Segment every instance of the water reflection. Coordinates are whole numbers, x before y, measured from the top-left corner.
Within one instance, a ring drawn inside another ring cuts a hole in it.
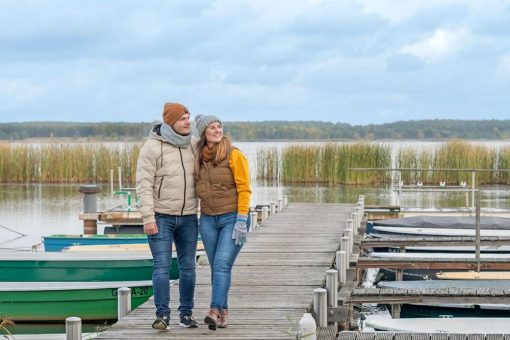
[[[28,250],[31,246],[41,242],[41,236],[54,233],[77,234],[82,234],[82,222],[77,218],[82,209],[82,196],[78,191],[79,185],[56,185],[46,184],[12,185],[1,184],[0,189],[0,225],[28,236],[19,238],[19,235],[0,227],[0,250],[7,248],[23,248]],[[316,185],[283,185],[276,183],[254,182],[251,205],[266,204],[277,199],[283,195],[287,195],[289,202],[326,203],[348,203],[357,201],[358,194],[364,195],[366,204],[383,206],[394,205],[398,204],[398,192],[387,186],[338,186]],[[402,192],[400,199],[401,206],[429,208],[438,207],[465,207],[471,205],[471,194],[455,192],[425,192]],[[490,186],[482,188],[481,207],[502,208],[510,208],[510,191],[508,186]],[[98,209],[106,210],[120,204],[125,203],[123,198],[112,196],[108,185],[102,185],[102,190],[98,197]],[[468,200],[466,204],[466,195]]]

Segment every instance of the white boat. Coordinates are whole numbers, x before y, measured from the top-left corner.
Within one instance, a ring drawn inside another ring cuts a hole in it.
[[[373,328],[379,331],[406,332],[417,333],[449,333],[472,334],[510,334],[510,318],[462,318],[412,318],[400,319],[372,318],[365,322],[366,326]]]
[[[474,217],[438,216],[414,216],[416,217],[397,218],[371,221],[367,226],[367,233],[376,237],[387,237],[409,235],[432,236],[475,236],[476,231],[476,221]],[[480,218],[480,222],[481,236],[510,236],[510,218],[492,217],[485,216]]]
[[[397,236],[409,235],[428,236],[476,236],[476,230],[472,229],[437,228],[419,227],[402,227],[380,226],[372,226],[372,235],[384,237]],[[510,230],[483,229],[479,231],[481,236],[489,236],[510,237]]]
[[[456,272],[440,272],[436,274],[437,279],[446,280],[476,280],[474,281],[481,280],[510,280],[510,272],[506,271],[498,271],[500,272],[492,271],[477,272],[473,271],[460,271]]]
[[[450,280],[446,281],[442,280],[403,281],[382,281],[377,284],[377,287],[384,289],[391,289],[395,288],[402,289],[443,289],[447,288],[470,289],[507,289],[510,285],[510,280],[492,280]],[[449,314],[447,309],[476,309],[495,311],[506,311],[510,310],[510,305],[506,304],[474,304],[470,303],[460,304],[440,304],[418,303],[412,303],[408,305],[419,306],[441,307],[445,309],[444,314]],[[477,313],[482,313],[478,310]]]
[[[369,257],[380,258],[410,259],[437,259],[441,258],[452,259],[475,259],[475,253],[410,253],[404,253],[382,252],[372,252],[368,254]],[[481,253],[479,258],[490,259],[510,259],[510,254],[500,253]]]

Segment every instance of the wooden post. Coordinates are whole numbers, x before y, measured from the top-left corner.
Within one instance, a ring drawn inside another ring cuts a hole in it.
[[[278,199],[277,208],[278,212],[282,212],[283,210],[283,199]]]
[[[118,191],[122,191],[122,167],[118,166],[118,181],[119,187]]]
[[[338,280],[340,284],[345,284],[347,280],[346,279],[346,269],[345,265],[346,259],[346,252],[344,251],[337,251],[336,254],[336,269],[338,273]]]
[[[353,240],[352,229],[349,228],[344,230],[344,234],[348,239],[348,254],[352,254],[349,256],[352,256],[353,250]]]
[[[480,272],[480,201],[480,197],[481,195],[479,190],[477,191],[476,210],[476,217],[475,215],[476,221],[476,254],[477,268],[477,272]]]
[[[114,194],[114,170],[112,169],[110,169],[110,184],[111,196],[115,195]]]
[[[351,219],[353,222],[353,230],[356,229],[360,229],[357,226],[357,215],[354,211],[354,213],[351,213]]]
[[[65,319],[66,335],[66,340],[81,340],[82,338],[82,326],[81,319],[78,317],[69,317]]]
[[[349,252],[349,238],[347,237],[341,237],[341,246],[340,248],[341,250],[346,252],[345,265],[345,269],[349,268],[350,263],[350,259],[351,255]]]
[[[362,218],[361,211],[360,207],[356,207],[355,209],[356,215],[356,223],[355,228],[360,229],[361,223]]]
[[[476,174],[474,170],[472,173],[472,211],[476,210],[475,209],[475,180]]]
[[[270,215],[272,216],[276,214],[276,202],[271,202],[270,205]]]
[[[269,208],[267,206],[263,206],[265,207],[262,207],[262,222],[266,220],[268,218],[269,214]]]
[[[131,289],[126,287],[123,287],[118,289],[118,320],[119,320],[131,312]]]
[[[101,192],[101,189],[98,185],[93,184],[89,185],[81,185],[78,192],[83,193],[83,217],[84,234],[97,234],[97,217],[93,214],[97,213],[97,193]],[[91,214],[88,217],[87,214]]]
[[[392,304],[391,307],[392,310],[391,315],[392,313],[392,318],[396,319],[400,318],[401,306],[400,304]],[[395,280],[398,281],[402,281],[403,279],[403,269],[399,269],[401,268],[395,270]]]
[[[322,288],[315,288],[314,291],[313,304],[314,312],[317,324],[320,327],[327,327],[327,290]]]
[[[336,307],[338,302],[338,271],[333,269],[332,269],[326,271],[326,283],[328,307]]]
[[[258,225],[258,216],[257,212],[250,212],[251,228],[250,226],[249,232],[252,232]]]
[[[286,195],[281,196],[283,197],[283,205],[284,209],[286,209],[288,205],[288,196]]]
[[[348,219],[347,221],[346,219],[346,229],[351,229],[353,231],[353,235],[357,235],[358,234],[358,230],[354,227],[354,224],[352,219]]]

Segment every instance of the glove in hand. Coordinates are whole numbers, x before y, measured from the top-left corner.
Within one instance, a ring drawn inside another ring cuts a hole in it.
[[[247,220],[248,216],[246,215],[238,214],[237,217],[236,222],[234,226],[232,235],[232,239],[235,240],[235,245],[242,246],[247,240],[247,233],[248,235],[247,226]]]

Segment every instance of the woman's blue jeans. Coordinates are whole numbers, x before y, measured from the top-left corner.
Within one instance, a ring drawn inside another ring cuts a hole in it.
[[[234,262],[242,247],[243,246],[236,246],[232,238],[233,228],[235,224],[237,216],[237,212],[233,212],[214,216],[205,214],[201,214],[199,227],[201,236],[211,268],[212,293],[210,307],[220,309],[228,309],[228,294],[231,282],[231,273]]]
[[[179,284],[180,304],[178,309],[181,316],[186,315],[191,315],[194,304],[194,293],[196,277],[195,269],[197,241],[198,235],[198,226],[197,215],[191,215],[179,216],[156,213],[155,218],[158,229],[158,233],[153,235],[148,235],[148,241],[152,254],[154,263],[152,276],[154,293],[154,299],[156,307],[156,316],[170,316],[170,290],[169,277],[172,260],[172,242],[175,243],[179,270]]]

